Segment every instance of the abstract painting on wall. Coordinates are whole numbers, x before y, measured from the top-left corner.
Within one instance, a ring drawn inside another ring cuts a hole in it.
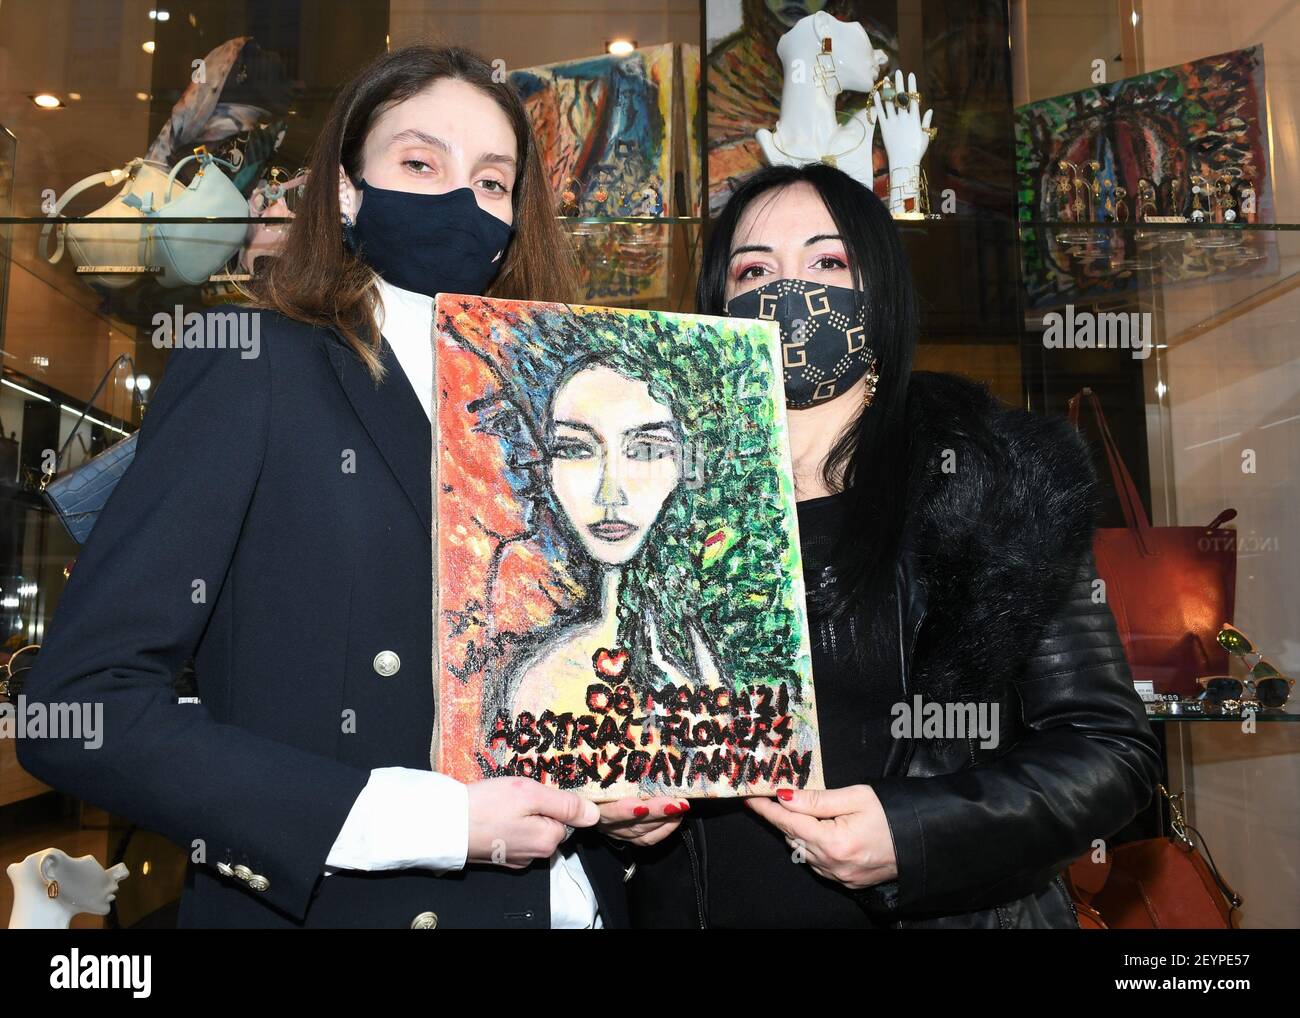
[[[1268,158],[1263,49],[1258,46],[1202,59],[1029,104],[1016,110],[1020,221],[1036,223],[1022,228],[1025,283],[1031,305],[1036,308],[1117,295],[1136,289],[1139,271],[1156,272],[1164,284],[1193,282],[1224,273],[1252,274],[1276,269],[1276,244],[1269,232],[1212,227],[1216,222],[1273,222],[1272,184]],[[1128,228],[1069,227],[1072,222],[1130,224]],[[1202,219],[1184,227],[1168,219]],[[1155,219],[1159,226],[1141,228],[1147,219]]]
[[[674,46],[669,44],[638,50],[625,56],[604,55],[512,71],[508,78],[521,97],[537,137],[548,179],[562,215],[577,217],[657,217],[671,215],[674,102]],[[580,285],[588,300],[634,300],[666,296],[668,283],[667,245],[646,243],[646,238],[618,223],[613,228],[589,227],[578,231]],[[619,257],[605,258],[585,248],[607,242],[612,234],[618,253],[640,262],[641,272],[621,272]]]
[[[601,801],[646,794],[715,798],[823,786],[777,331],[770,322],[442,294],[435,310],[435,673],[438,685],[437,768],[464,782],[503,774],[526,776]]]

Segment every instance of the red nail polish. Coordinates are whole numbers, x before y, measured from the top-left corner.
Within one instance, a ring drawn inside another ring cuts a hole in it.
[[[635,818],[642,818],[648,816],[650,812],[649,807],[639,806],[633,810]]]
[[[689,801],[684,801],[680,804],[680,808],[682,812],[687,812],[691,809]]]
[[[675,815],[680,812],[679,807],[674,804],[670,804],[664,807],[664,814],[670,816]]]
[[[789,789],[778,789],[777,794],[778,798],[783,801],[791,801],[793,797],[793,790]]]

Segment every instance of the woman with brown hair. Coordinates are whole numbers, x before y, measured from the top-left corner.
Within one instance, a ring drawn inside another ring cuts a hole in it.
[[[245,305],[208,312],[214,342],[195,344],[188,328],[141,430],[136,457],[105,508],[76,566],[26,689],[27,700],[102,705],[101,745],[54,738],[20,742],[20,763],[42,780],[169,837],[191,853],[180,917],[183,926],[611,926],[625,923],[620,867],[599,849],[575,848],[571,829],[594,825],[598,809],[569,793],[512,777],[461,784],[430,769],[434,712],[431,502],[432,301],[439,291],[569,300],[572,275],[533,138],[519,100],[485,61],[463,50],[410,47],[380,56],[340,92],[314,151],[304,197],[284,250]],[[170,680],[188,657],[195,657],[201,703],[176,703]],[[260,345],[226,346],[230,326],[258,331]]]

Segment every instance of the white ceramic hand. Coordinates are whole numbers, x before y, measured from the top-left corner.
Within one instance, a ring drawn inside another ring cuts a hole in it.
[[[907,110],[900,110],[893,98],[887,103],[882,102],[880,92],[876,91],[873,95],[874,112],[888,156],[891,173],[903,168],[919,166],[928,148],[930,137],[927,131],[930,126],[933,110],[927,110],[922,118],[919,103],[909,99]],[[899,94],[904,92],[903,71],[896,71],[895,88]],[[916,81],[914,72],[907,76],[907,92],[916,92]]]

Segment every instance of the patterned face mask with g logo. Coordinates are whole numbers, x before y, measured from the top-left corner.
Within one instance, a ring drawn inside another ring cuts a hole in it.
[[[869,374],[867,404],[875,390],[876,360],[868,340],[864,307],[857,307],[856,290],[799,279],[779,279],[732,298],[725,307],[729,316],[778,321],[780,327],[784,384],[787,406],[793,409],[803,409],[840,396],[865,375]]]

